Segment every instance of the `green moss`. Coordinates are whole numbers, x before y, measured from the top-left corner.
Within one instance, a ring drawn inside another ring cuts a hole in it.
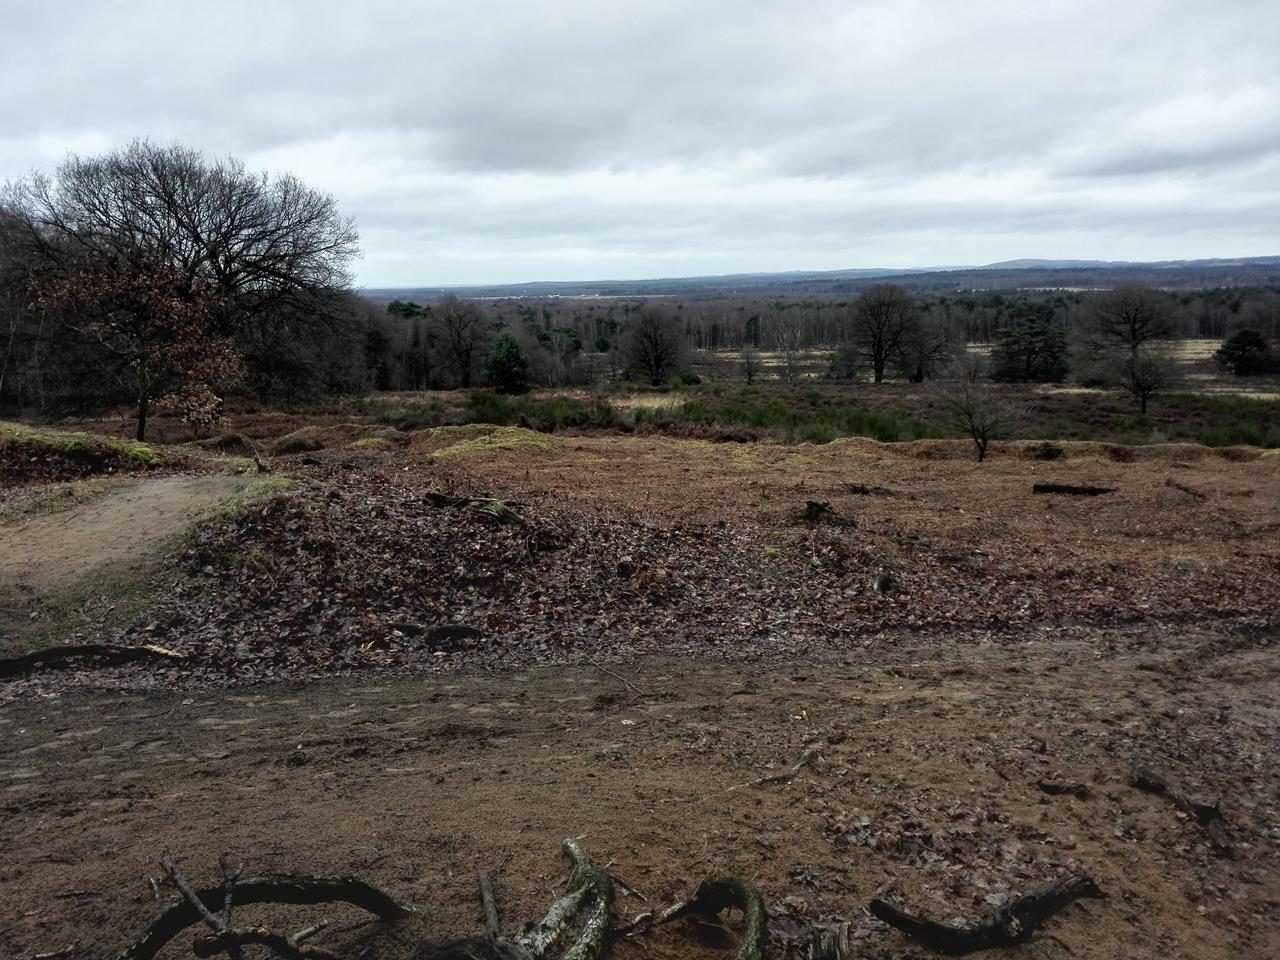
[[[69,460],[90,465],[116,465],[126,468],[145,468],[159,466],[165,461],[162,455],[149,445],[132,440],[79,432],[38,430],[14,423],[0,422],[0,447],[32,447],[61,455]]]
[[[472,435],[434,451],[433,455],[438,458],[444,458],[495,449],[512,449],[523,448],[544,451],[553,451],[558,447],[559,441],[543,433],[521,427],[507,426],[495,426],[478,436]],[[440,436],[453,432],[472,431],[467,428],[452,428],[444,427],[432,429],[431,433]]]

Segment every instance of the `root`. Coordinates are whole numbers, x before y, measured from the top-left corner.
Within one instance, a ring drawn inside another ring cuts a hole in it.
[[[810,765],[820,758],[820,752],[818,748],[812,747],[805,750],[797,762],[789,768],[760,778],[730,787],[726,792],[730,792],[747,787],[756,787],[779,783],[789,782],[797,776],[801,770]]]
[[[693,914],[705,917],[712,917],[729,908],[739,909],[744,915],[746,927],[742,944],[735,960],[761,960],[768,938],[767,914],[759,890],[748,881],[735,877],[717,877],[708,877],[700,883],[692,898],[665,910],[652,921],[652,925],[659,925]]]
[[[1077,899],[1102,896],[1100,890],[1090,877],[1079,875],[1069,875],[1022,896],[971,925],[960,927],[949,926],[907,913],[879,899],[871,901],[869,910],[873,916],[933,950],[950,955],[964,955],[975,951],[1014,945],[1028,940],[1042,922]]]
[[[181,662],[187,659],[185,655],[161,646],[151,645],[129,646],[114,644],[83,644],[75,645],[57,646],[13,657],[0,659],[0,678],[8,678],[40,669],[51,670],[70,667],[77,661],[93,658],[99,666],[109,666],[130,662],[155,659]]]
[[[303,905],[344,902],[360,907],[384,920],[393,920],[413,911],[412,907],[399,903],[386,893],[357,878],[342,876],[331,877],[283,874],[266,874],[242,879],[233,871],[224,871],[224,882],[217,886],[196,890],[188,884],[167,853],[161,864],[184,899],[170,906],[157,916],[138,939],[117,956],[117,960],[151,960],[171,940],[185,929],[202,921],[211,926],[212,936],[201,938],[197,943],[217,941],[216,948],[210,944],[200,956],[209,956],[230,950],[237,956],[240,943],[268,943],[257,936],[262,933],[274,939],[281,936],[263,928],[233,930],[229,928],[231,898],[238,905],[269,903]],[[291,956],[316,958],[321,955],[313,948],[300,948],[298,934],[290,939],[299,950]]]

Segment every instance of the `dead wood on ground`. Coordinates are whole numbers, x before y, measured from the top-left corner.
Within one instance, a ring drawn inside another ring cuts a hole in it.
[[[412,912],[413,908],[398,902],[388,894],[358,878],[346,876],[317,876],[282,874],[267,874],[246,878],[236,877],[228,880],[224,873],[223,882],[216,886],[196,890],[183,879],[181,887],[175,883],[183,898],[166,908],[152,922],[138,939],[117,956],[117,960],[150,960],[171,940],[187,928],[202,921],[208,924],[213,910],[219,910],[229,919],[228,905],[275,904],[310,905],[337,902],[345,902],[366,910],[384,920],[393,920]],[[238,937],[247,931],[235,931],[237,936],[220,941],[236,950],[242,942],[264,942],[248,936]],[[227,951],[221,946],[201,956],[208,956]],[[315,948],[306,948],[314,958]],[[175,876],[166,869],[172,883]],[[266,928],[251,928],[255,932]]]
[[[1133,762],[1130,773],[1130,784],[1145,792],[1167,797],[1179,808],[1196,820],[1205,830],[1212,844],[1220,853],[1227,854],[1231,852],[1231,843],[1226,831],[1226,823],[1218,801],[1211,802],[1188,793],[1166,776],[1140,762]]]
[[[950,955],[963,955],[980,950],[1014,945],[1026,941],[1045,920],[1078,899],[1102,897],[1101,892],[1092,879],[1082,875],[1068,875],[1022,896],[970,925],[955,927],[935,922],[906,912],[878,899],[871,901],[868,908],[872,915],[933,950]]]
[[[1033,484],[1032,490],[1033,494],[1049,494],[1079,496],[1098,496],[1114,492],[1115,488],[1088,485],[1080,485],[1046,482]]]
[[[74,665],[79,661],[94,660],[97,666],[109,666],[144,660],[186,661],[186,655],[157,645],[144,645],[132,646],[106,643],[102,644],[87,644],[56,646],[12,657],[0,659],[0,678],[7,678],[38,670],[64,669]]]

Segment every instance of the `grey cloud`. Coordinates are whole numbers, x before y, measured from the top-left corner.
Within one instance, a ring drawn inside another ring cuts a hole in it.
[[[68,149],[92,152],[140,135],[186,141],[213,154],[238,154],[257,166],[292,169],[335,196],[360,223],[368,251],[359,273],[366,284],[528,279],[530,270],[556,270],[556,276],[643,275],[657,264],[686,272],[946,262],[1037,256],[1144,258],[1214,255],[1220,242],[1234,253],[1276,253],[1258,222],[1280,207],[1275,151],[1280,139],[1280,78],[1273,65],[1280,9],[1268,2],[1090,2],[1053,6],[1012,2],[663,2],[496,4],[166,2],[29,4],[0,0],[0,89],[17,92],[0,100],[0,179],[55,164]]]

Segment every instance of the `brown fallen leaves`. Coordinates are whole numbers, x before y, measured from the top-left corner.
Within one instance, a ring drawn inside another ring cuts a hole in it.
[[[665,525],[584,512],[544,500],[516,505],[523,523],[501,523],[481,512],[442,506],[440,497],[373,475],[354,472],[301,483],[298,489],[231,518],[200,525],[181,561],[186,573],[149,622],[130,631],[134,639],[165,643],[190,656],[197,672],[245,682],[377,665],[422,668],[470,664],[484,666],[680,651],[792,655],[821,646],[879,641],[906,632],[955,636],[1053,629],[1060,624],[1111,626],[1137,622],[1185,623],[1221,619],[1262,626],[1275,613],[1266,582],[1241,575],[1230,593],[1220,583],[1189,589],[1185,578],[1156,579],[1101,567],[1037,574],[1007,542],[962,555],[921,537],[896,534],[893,529],[826,524],[807,530],[767,528],[751,522]],[[894,592],[881,596],[870,588],[888,553],[894,555]]]

